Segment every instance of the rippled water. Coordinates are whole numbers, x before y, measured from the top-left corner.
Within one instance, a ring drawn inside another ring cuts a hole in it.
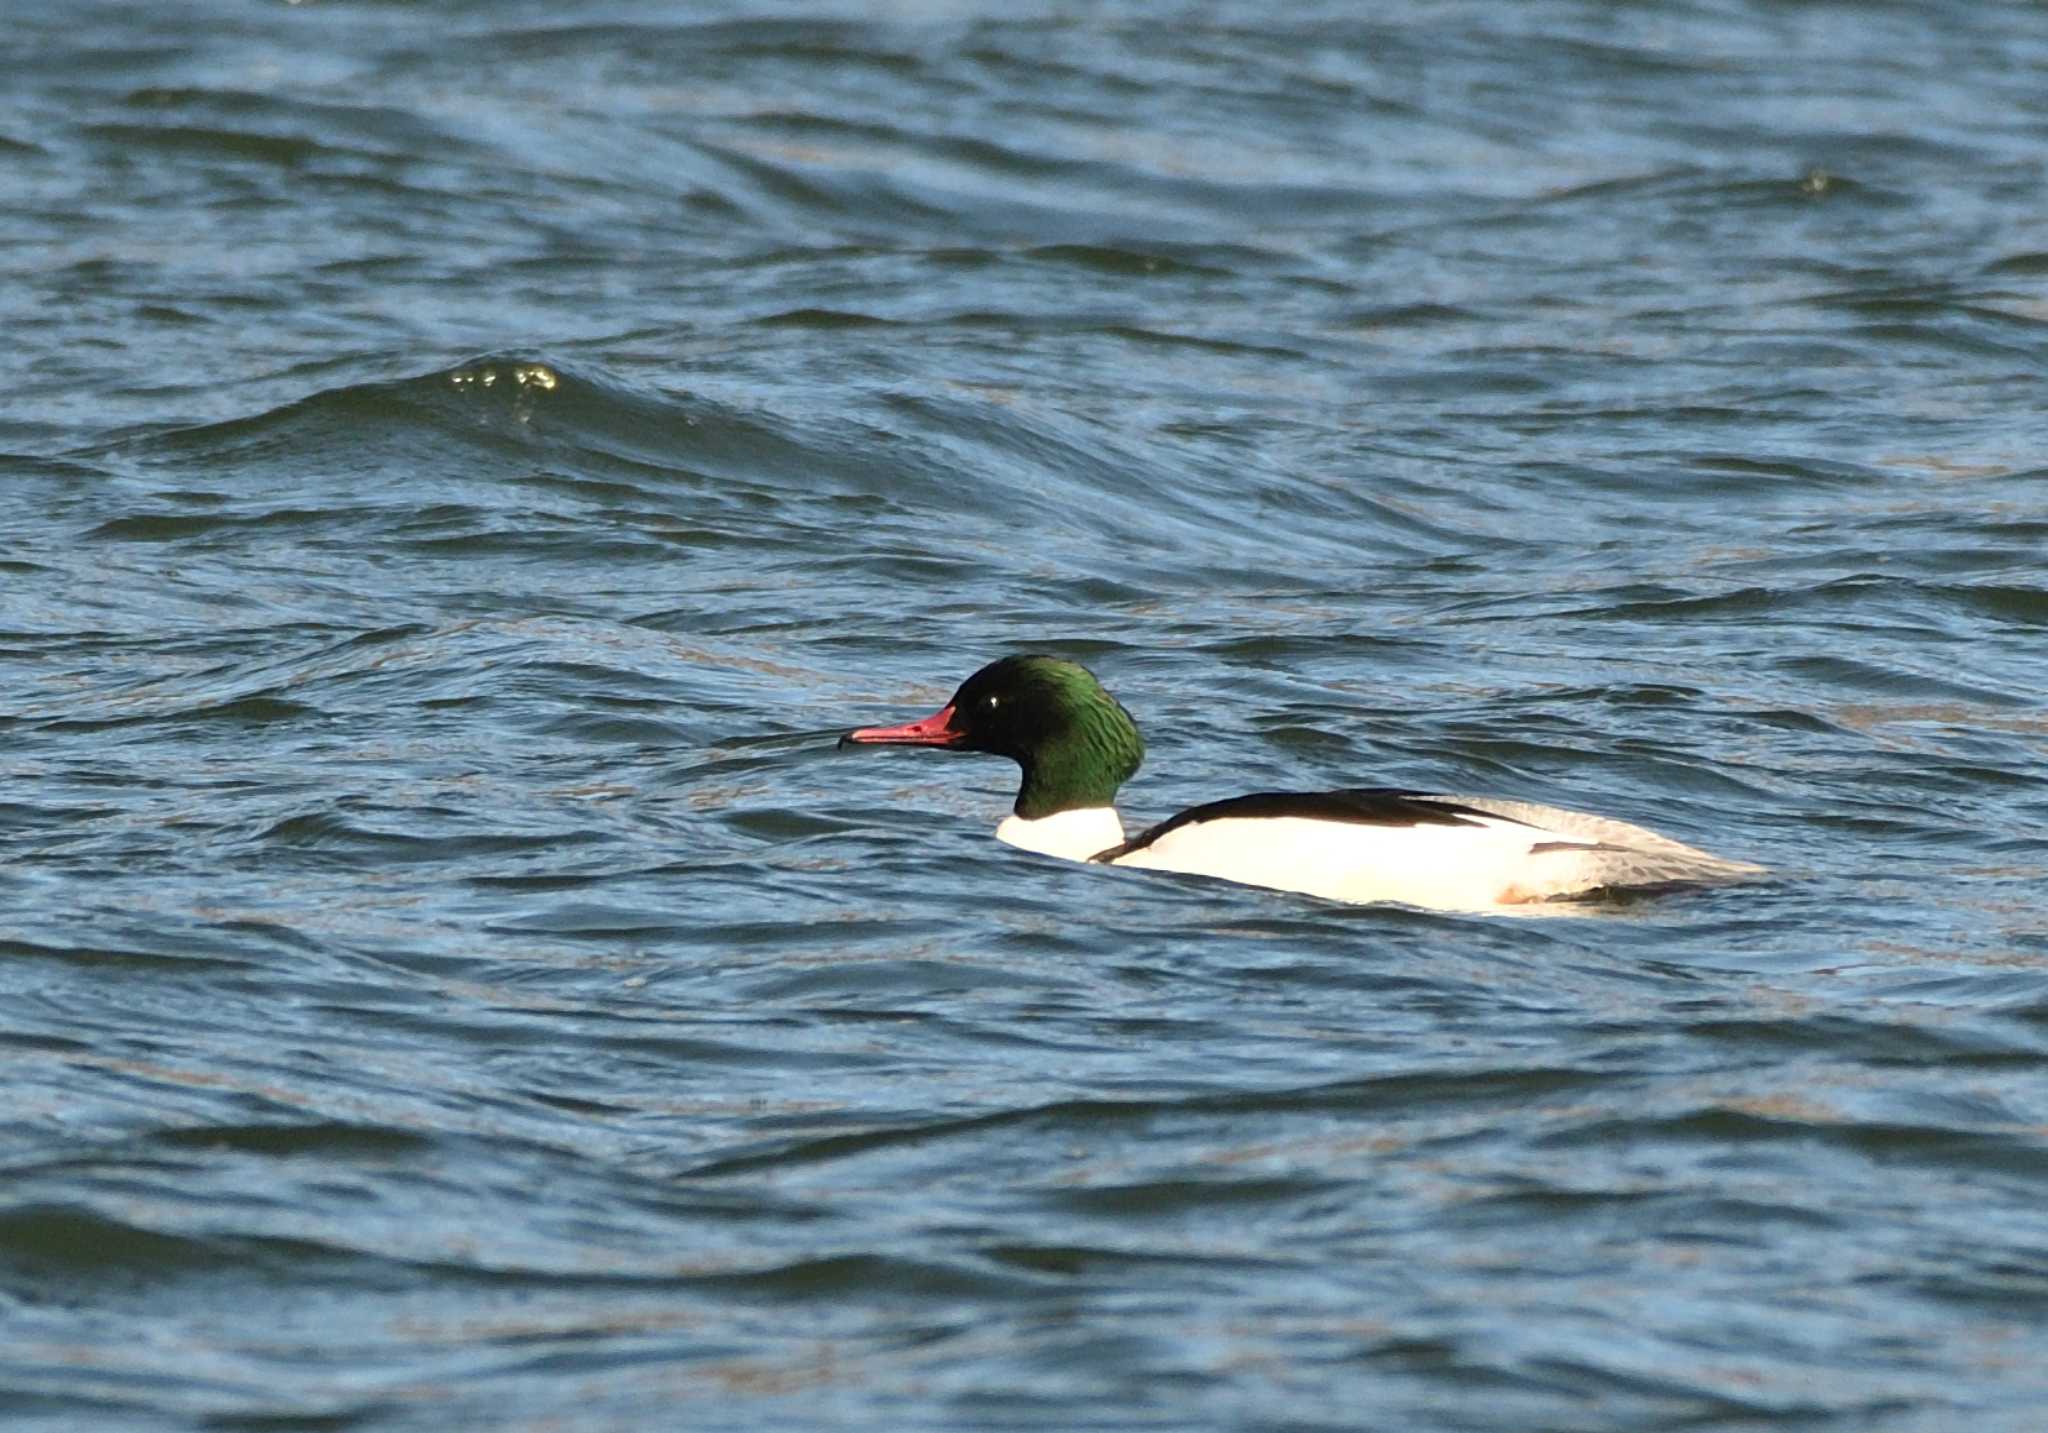
[[[2048,1395],[2048,725],[2044,358],[2048,358],[2048,13],[2033,5],[1413,4],[1362,20],[1347,6],[683,8],[580,1],[462,7],[190,3],[51,6],[0,36],[0,318],[0,739],[0,1401],[19,1427],[1226,1427],[2034,1429]],[[1145,725],[1151,757],[1124,800],[1134,824],[1246,788],[1377,783],[1479,791],[1606,811],[1775,869],[1772,882],[1538,923],[1365,907],[1043,860],[989,839],[1015,783],[1003,762],[832,749],[838,730],[926,711],[982,661],[1021,648],[1087,660]]]

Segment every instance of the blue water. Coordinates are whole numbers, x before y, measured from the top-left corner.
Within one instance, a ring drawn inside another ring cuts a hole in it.
[[[10,1428],[508,1428],[2037,1429],[2048,1401],[2048,579],[2048,10],[1717,2],[1224,6],[714,8],[556,0],[477,7],[89,1],[12,17],[0,42],[0,753],[0,1404]],[[1122,802],[1133,825],[1240,790],[1370,784],[1488,793],[1607,812],[1773,869],[1768,882],[1542,922],[1433,914],[1051,862],[993,842],[1015,769],[992,759],[833,749],[842,729],[926,713],[983,661],[1019,649],[1085,660],[1139,718],[1150,755]]]

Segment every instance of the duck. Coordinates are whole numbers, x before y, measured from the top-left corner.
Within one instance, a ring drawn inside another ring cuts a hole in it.
[[[1085,665],[1053,655],[1021,654],[1002,657],[970,675],[937,713],[900,725],[856,728],[841,736],[838,746],[906,746],[1003,756],[1019,764],[1022,780],[1012,810],[996,827],[996,839],[1025,851],[1097,865],[1188,874],[1352,904],[1396,902],[1427,909],[1502,912],[1553,903],[1586,903],[1647,891],[1733,882],[1767,874],[1762,866],[1715,855],[1622,820],[1517,800],[1378,787],[1256,792],[1197,805],[1128,838],[1114,803],[1119,790],[1140,768],[1146,750],[1134,718]]]

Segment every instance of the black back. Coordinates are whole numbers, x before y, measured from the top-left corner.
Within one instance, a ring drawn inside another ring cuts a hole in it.
[[[1485,821],[1508,819],[1461,804],[1451,799],[1389,788],[1347,788],[1320,792],[1291,793],[1283,792],[1255,793],[1208,803],[1185,810],[1129,841],[1089,857],[1092,862],[1108,863],[1144,848],[1178,828],[1211,820],[1291,817],[1377,826],[1478,825]]]

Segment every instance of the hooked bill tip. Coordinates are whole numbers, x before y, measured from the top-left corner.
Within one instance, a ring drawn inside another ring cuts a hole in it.
[[[848,732],[838,740],[840,750],[850,745],[875,744],[915,745],[945,747],[957,745],[964,739],[964,734],[954,729],[952,723],[954,708],[949,705],[929,717],[899,726],[859,728]]]

